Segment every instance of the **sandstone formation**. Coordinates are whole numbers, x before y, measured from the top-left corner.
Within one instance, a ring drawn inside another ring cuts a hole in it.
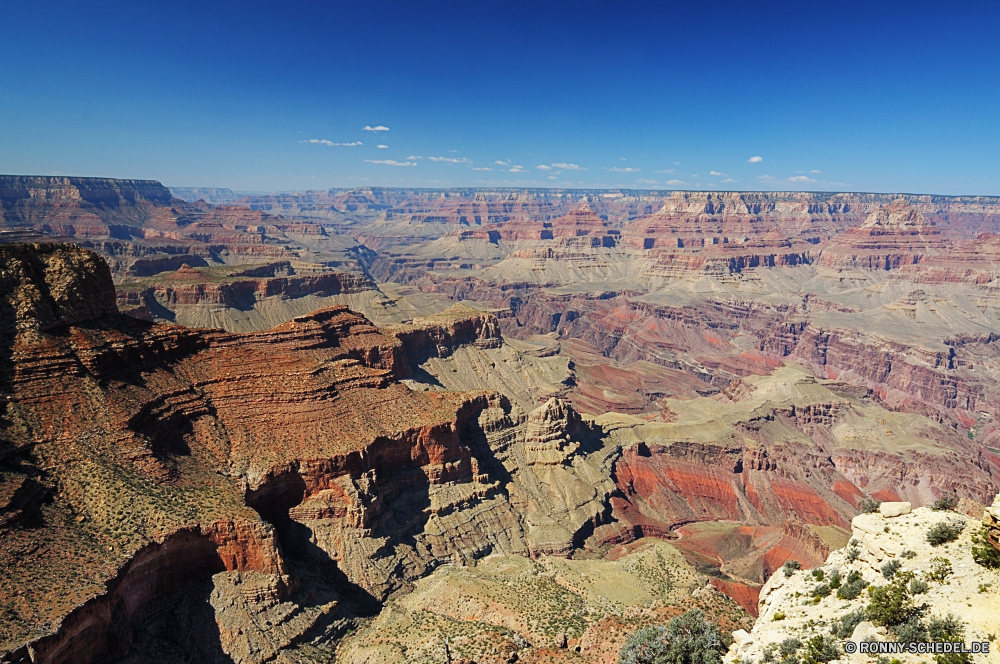
[[[84,250],[50,245],[8,245],[3,248],[3,302],[7,305],[5,403],[3,562],[4,650],[45,662],[83,662],[135,655],[151,626],[166,618],[154,608],[165,597],[176,597],[186,582],[213,579],[212,602],[221,631],[217,647],[241,661],[263,661],[267,652],[297,652],[308,643],[336,637],[361,602],[381,600],[446,561],[472,561],[489,553],[568,554],[607,517],[611,467],[617,451],[566,404],[552,399],[529,416],[492,393],[414,392],[395,381],[409,372],[408,354],[464,343],[495,345],[495,321],[451,315],[455,328],[439,330],[423,322],[385,334],[343,306],[321,310],[262,333],[241,335],[154,325],[116,314],[110,274],[98,257]],[[277,610],[282,631],[240,632],[241,615],[266,615]],[[328,595],[321,611],[302,596]],[[311,580],[309,568],[337,570]]]

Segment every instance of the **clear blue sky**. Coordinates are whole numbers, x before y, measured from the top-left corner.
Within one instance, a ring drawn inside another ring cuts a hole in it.
[[[257,191],[357,186],[543,186],[894,191],[955,194],[1000,194],[1000,1],[912,2],[578,2],[336,2],[60,3],[7,0],[0,34],[0,172],[154,178],[172,186],[215,186]]]

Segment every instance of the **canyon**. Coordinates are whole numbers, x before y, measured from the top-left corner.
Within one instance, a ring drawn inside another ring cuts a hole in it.
[[[836,193],[361,189],[262,195],[165,187],[152,181],[0,175],[0,359],[3,403],[0,460],[0,661],[85,662],[443,661],[445,637],[464,661],[613,661],[628,631],[664,620],[694,602],[727,629],[749,629],[776,571],[790,558],[819,567],[848,542],[863,499],[930,504],[945,495],[987,505],[1000,490],[1000,280],[1000,198]]]

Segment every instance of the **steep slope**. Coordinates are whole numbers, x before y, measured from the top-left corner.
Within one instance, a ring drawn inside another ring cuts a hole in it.
[[[42,662],[85,662],[138,656],[153,630],[172,651],[223,653],[240,661],[259,661],[280,650],[290,657],[335,639],[345,622],[444,561],[473,559],[491,552],[568,552],[606,512],[611,454],[577,416],[556,402],[527,418],[498,395],[411,391],[394,380],[407,372],[406,345],[342,307],[322,310],[259,334],[238,335],[154,325],[116,314],[110,274],[98,257],[84,250],[54,245],[3,246],[4,384],[2,564],[3,651]],[[263,615],[279,603],[292,616],[278,627],[240,625],[239,615]],[[187,642],[164,626],[191,625],[198,611],[217,615]],[[207,583],[213,609],[191,604],[189,583]],[[537,494],[542,481],[562,487],[561,492]],[[215,625],[235,625],[213,635]]]

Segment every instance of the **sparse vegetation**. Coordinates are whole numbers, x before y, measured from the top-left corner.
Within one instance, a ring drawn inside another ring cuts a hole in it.
[[[908,621],[914,612],[913,602],[906,585],[907,579],[900,574],[890,584],[879,587],[872,587],[868,589],[870,600],[869,604],[865,611],[866,618],[875,625],[889,627],[896,626]]]
[[[829,662],[838,658],[840,654],[839,648],[835,645],[830,637],[826,635],[817,634],[807,641],[802,659],[802,664],[817,664]]]
[[[897,559],[893,559],[884,563],[881,567],[881,572],[884,578],[891,580],[902,567],[902,563]]]
[[[972,536],[973,545],[971,550],[973,558],[977,564],[990,569],[1000,569],[1000,552],[989,543],[988,538],[988,532],[986,526],[981,526],[980,530]]]
[[[643,628],[630,635],[619,654],[619,664],[714,664],[719,662],[723,646],[720,632],[713,623],[706,620],[700,611],[694,609],[674,618],[665,627],[661,626]]]
[[[854,562],[860,555],[860,549],[857,544],[856,540],[851,540],[846,550],[845,554],[845,558],[848,563]]]
[[[904,550],[901,554],[902,559],[903,558],[910,559],[914,558],[917,555],[915,551],[909,550]]]
[[[958,499],[954,495],[948,494],[941,497],[933,503],[932,508],[937,511],[949,511],[954,510],[958,503]]]
[[[802,568],[801,564],[796,560],[787,560],[784,564],[782,569],[786,578],[791,576],[798,570]]]
[[[942,618],[931,618],[927,624],[927,633],[930,641],[951,642],[955,643],[964,641],[965,633],[964,624],[955,616],[950,613]],[[933,656],[937,664],[969,664],[973,661],[970,655],[966,653],[946,653]]]
[[[779,621],[784,620],[786,616],[784,612],[778,611],[773,616],[772,621]]]
[[[946,558],[938,556],[931,559],[931,569],[925,572],[925,576],[929,579],[940,583],[945,581],[953,572],[951,561]]]
[[[863,610],[858,609],[834,619],[831,623],[830,631],[833,636],[837,638],[844,639],[849,638],[853,633],[855,628],[864,620],[865,616]]]
[[[813,589],[811,595],[817,599],[829,596],[831,592],[830,586],[825,583],[821,584],[817,584]]]
[[[816,568],[811,571],[813,578],[818,581],[823,581],[825,577],[825,571],[821,568]]]
[[[934,547],[956,540],[962,532],[963,528],[962,524],[941,522],[932,527],[927,534],[927,541]]]
[[[782,656],[786,656],[793,655],[804,645],[800,639],[793,637],[789,637],[782,641],[779,646],[779,651]]]
[[[912,615],[907,621],[892,628],[891,631],[899,642],[920,642],[927,641],[927,629],[922,620],[916,615]]]
[[[877,501],[869,497],[859,500],[858,508],[861,513],[873,513],[878,511],[882,501]]]
[[[926,593],[929,589],[929,585],[925,580],[913,578],[910,582],[908,588],[911,595],[916,595]]]
[[[841,574],[839,569],[834,569],[831,573],[829,577],[829,587],[833,590],[839,589],[842,584]]]
[[[853,570],[848,576],[846,582],[838,591],[837,596],[839,599],[850,600],[856,599],[868,584],[857,570]]]

